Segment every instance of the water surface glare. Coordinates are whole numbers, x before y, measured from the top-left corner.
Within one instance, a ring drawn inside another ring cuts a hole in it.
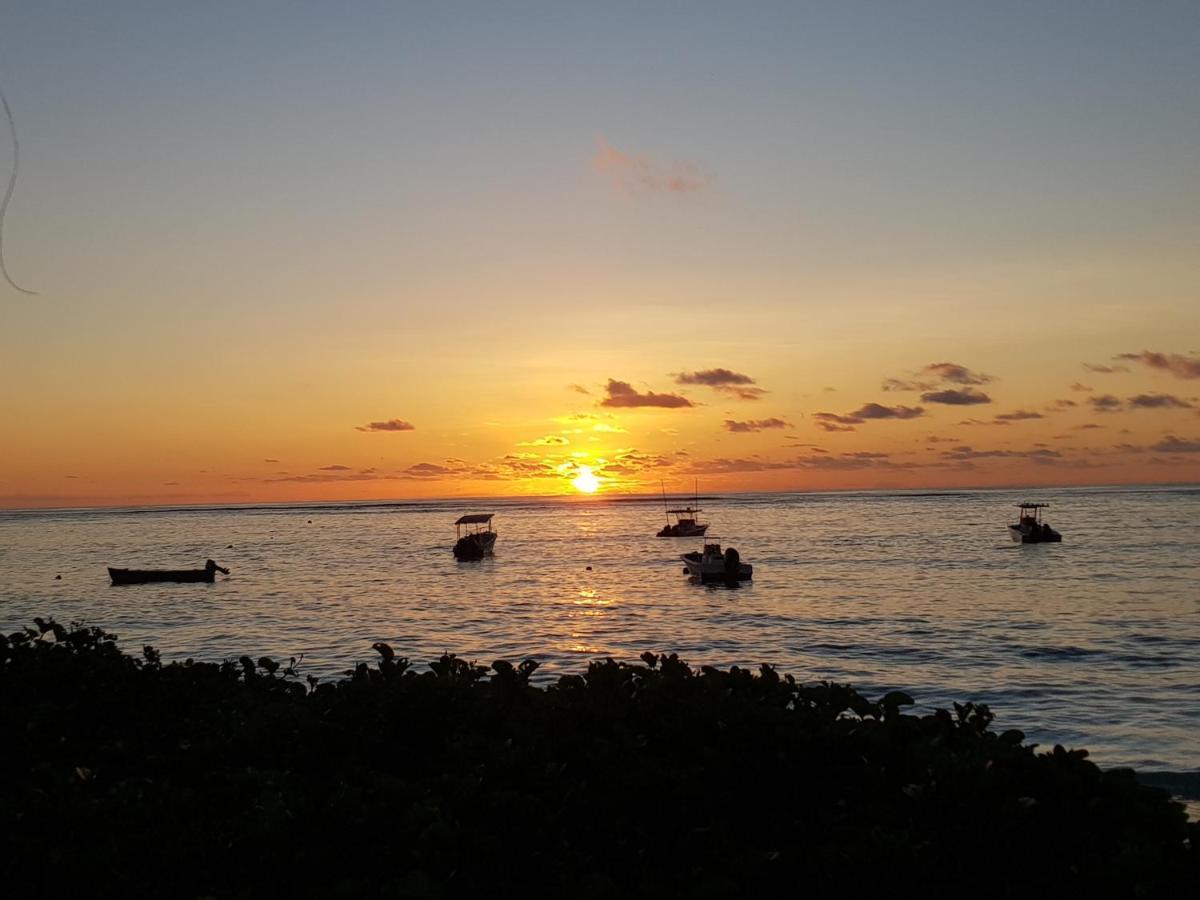
[[[911,692],[923,708],[975,699],[992,705],[999,728],[1021,727],[1034,741],[1088,747],[1099,764],[1179,771],[1200,769],[1200,488],[1173,487],[991,491],[741,495],[703,499],[712,538],[736,547],[755,568],[754,581],[736,590],[689,583],[677,558],[700,541],[654,537],[663,519],[661,504],[629,501],[498,501],[307,505],[286,507],[0,512],[0,628],[9,633],[40,615],[95,624],[118,634],[128,652],[153,643],[167,658],[304,657],[303,671],[333,678],[360,661],[374,662],[372,642],[382,640],[421,665],[448,650],[479,661],[538,659],[542,678],[584,669],[588,660],[606,656],[633,661],[641,651],[677,652],[693,665],[774,665],[800,679],[850,681],[872,696],[893,688]],[[233,571],[213,585],[109,586],[105,566],[191,568],[210,556]],[[499,537],[494,559],[458,564],[449,551],[458,514],[494,510]],[[1062,545],[1016,546],[1003,528],[1017,501],[1028,498],[1053,503],[1047,519],[1065,535]]]

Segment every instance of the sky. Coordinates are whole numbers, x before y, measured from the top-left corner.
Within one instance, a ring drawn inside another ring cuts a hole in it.
[[[0,507],[571,494],[597,483],[601,493],[842,489],[1200,482],[1200,3],[566,3],[56,2],[0,5],[0,78],[20,139],[20,175],[3,224],[3,256],[12,279],[36,297],[0,284]],[[0,179],[14,159],[0,129]]]

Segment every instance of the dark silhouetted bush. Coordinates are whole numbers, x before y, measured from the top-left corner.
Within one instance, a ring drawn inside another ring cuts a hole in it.
[[[772,669],[693,670],[675,656],[642,655],[641,665],[600,661],[543,689],[529,684],[536,662],[479,666],[447,654],[420,672],[382,643],[376,666],[359,665],[345,680],[322,684],[270,659],[164,664],[149,646],[140,659],[119,652],[111,634],[38,620],[37,628],[0,638],[0,851],[7,895],[218,897],[310,896],[461,897],[479,889],[501,897],[539,888],[554,896],[611,898],[646,889],[651,897],[910,895],[987,897],[1072,896],[1197,896],[1199,829],[1165,793],[1139,785],[1129,771],[1102,772],[1079,751],[1036,752],[1019,731],[993,732],[988,708],[969,704],[923,716],[904,714],[912,699],[896,691],[874,702],[837,683],[802,685]]]

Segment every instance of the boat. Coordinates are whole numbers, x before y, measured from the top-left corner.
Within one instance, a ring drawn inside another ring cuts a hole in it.
[[[1030,543],[1061,542],[1063,536],[1042,519],[1042,509],[1047,508],[1050,504],[1024,502],[1017,505],[1020,511],[1017,523],[1008,525],[1010,536],[1014,542],[1026,544]]]
[[[184,570],[143,570],[108,567],[107,571],[113,585],[121,585],[166,582],[195,583],[200,582],[213,583],[216,571],[228,575],[230,570],[215,563],[212,559],[207,559],[204,568]]]
[[[454,556],[461,560],[478,560],[492,553],[498,533],[492,530],[491,523],[494,513],[486,514],[471,514],[462,516],[455,522],[457,539],[453,549]]]
[[[666,516],[666,525],[657,533],[657,537],[691,537],[704,536],[709,524],[699,522],[698,515],[702,510],[697,507],[690,506],[680,509],[669,509],[667,505],[664,484],[663,489],[663,498]],[[695,500],[698,505],[698,491]]]
[[[697,520],[697,514],[703,510],[689,506],[681,509],[667,509],[666,513],[668,517],[667,524],[657,533],[657,537],[690,537],[703,536],[709,526],[707,523],[702,523]],[[676,521],[671,522],[672,515]]]
[[[741,562],[738,551],[731,547],[722,551],[719,543],[704,543],[702,551],[685,553],[680,556],[685,565],[684,573],[699,579],[703,583],[711,583],[718,582],[733,583],[752,579],[753,567],[749,564]]]

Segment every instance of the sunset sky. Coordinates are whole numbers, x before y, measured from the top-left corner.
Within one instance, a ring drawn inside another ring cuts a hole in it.
[[[0,10],[0,80],[20,136],[20,175],[3,227],[4,262],[25,295],[0,281],[0,507],[576,493],[572,481],[588,466],[605,492],[723,491],[1200,481],[1200,3],[568,3],[45,2]],[[0,129],[0,179],[8,177],[13,147]]]

